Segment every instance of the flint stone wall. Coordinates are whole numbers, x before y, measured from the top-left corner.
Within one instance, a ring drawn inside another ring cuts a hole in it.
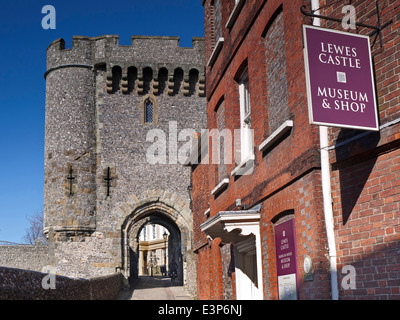
[[[49,250],[48,246],[21,245],[6,245],[4,246],[0,246],[0,267],[5,267],[23,269],[35,271],[42,271],[43,267],[50,264],[49,261]]]
[[[76,279],[55,275],[55,289],[43,289],[42,284],[43,279],[49,274],[32,271],[17,269],[0,267],[0,300],[112,300],[116,299],[122,287],[122,275],[119,273],[106,276],[87,279]]]

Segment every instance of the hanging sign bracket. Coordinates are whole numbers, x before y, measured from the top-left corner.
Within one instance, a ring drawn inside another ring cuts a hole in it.
[[[370,38],[371,37],[375,35],[376,35],[374,40],[372,46],[373,47],[378,37],[379,37],[380,46],[383,47],[382,34],[382,30],[392,23],[394,21],[391,19],[382,25],[381,24],[381,20],[380,11],[379,7],[378,0],[376,0],[377,25],[375,26],[370,25],[358,22],[355,23],[356,26],[363,27],[371,29],[373,29],[373,31],[369,33]],[[302,14],[310,17],[323,19],[326,20],[342,23],[342,20],[337,18],[324,16],[322,15],[316,14],[314,13],[322,8],[322,7],[317,9],[310,12],[307,11],[307,7],[304,5],[300,7],[300,10]]]

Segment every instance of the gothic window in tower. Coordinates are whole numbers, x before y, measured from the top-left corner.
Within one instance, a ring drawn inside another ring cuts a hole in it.
[[[149,98],[147,99],[145,103],[145,119],[145,123],[150,124],[148,123],[153,123],[153,105]]]
[[[156,97],[152,94],[146,94],[142,99],[142,100],[139,105],[140,113],[140,121],[142,125],[148,125],[157,126],[158,122],[158,107]]]

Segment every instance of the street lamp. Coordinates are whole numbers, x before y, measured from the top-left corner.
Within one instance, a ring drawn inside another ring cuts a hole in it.
[[[168,235],[165,230],[163,234],[164,242],[164,250],[165,248],[164,257],[164,263],[165,273],[166,277],[168,275],[167,270],[167,266],[166,257],[167,253],[166,242],[168,238]]]

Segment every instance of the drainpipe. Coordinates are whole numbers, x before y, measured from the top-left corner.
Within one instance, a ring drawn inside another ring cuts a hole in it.
[[[323,201],[325,221],[328,245],[330,263],[331,285],[331,296],[332,300],[338,300],[339,294],[338,289],[337,266],[337,258],[335,238],[331,190],[331,178],[330,171],[329,152],[328,148],[329,144],[328,127],[324,126],[319,126],[320,146],[321,174],[322,183]],[[312,11],[317,10],[320,6],[319,0],[311,0],[311,7]],[[314,26],[321,26],[320,18],[314,18],[313,23]],[[320,15],[319,10],[314,13]]]

